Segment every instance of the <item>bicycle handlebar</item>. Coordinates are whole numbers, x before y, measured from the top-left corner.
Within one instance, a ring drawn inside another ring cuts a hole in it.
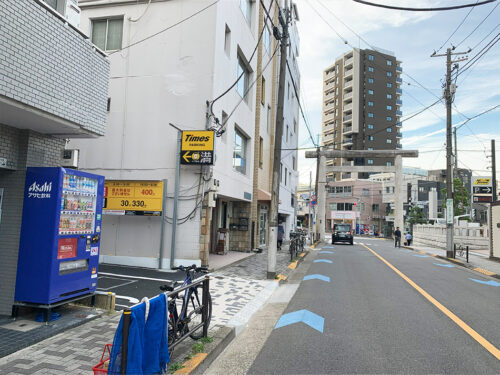
[[[176,270],[187,271],[193,270],[197,272],[208,272],[208,267],[198,267],[194,264],[190,266],[185,266],[181,265],[177,267],[172,267],[172,270]]]

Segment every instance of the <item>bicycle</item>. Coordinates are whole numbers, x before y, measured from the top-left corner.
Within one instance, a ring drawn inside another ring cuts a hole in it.
[[[203,295],[203,284],[198,284],[185,290],[181,296],[177,293],[173,294],[168,302],[168,342],[169,348],[175,342],[190,332],[190,327],[198,327],[203,321],[201,296]],[[173,292],[177,286],[183,287],[192,284],[195,273],[208,273],[207,267],[196,267],[196,265],[186,267],[182,266],[171,268],[174,270],[180,270],[186,273],[185,279],[182,283],[176,282],[171,283],[160,286],[160,289],[165,292]],[[207,303],[207,316],[208,324],[210,323],[212,312],[212,301],[209,291],[207,301],[202,301]],[[195,331],[192,331],[189,335],[192,339],[197,340],[203,337],[203,330],[199,328]],[[179,312],[178,308],[177,301],[183,301]],[[191,304],[192,310],[188,311]]]

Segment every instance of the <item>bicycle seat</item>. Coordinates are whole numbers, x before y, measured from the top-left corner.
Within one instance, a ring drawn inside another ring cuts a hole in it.
[[[159,287],[161,291],[169,292],[173,291],[179,284],[179,283],[175,281],[173,282],[169,282]]]

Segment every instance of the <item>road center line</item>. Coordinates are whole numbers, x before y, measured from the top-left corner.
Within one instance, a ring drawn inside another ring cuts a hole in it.
[[[447,316],[481,345],[493,355],[496,359],[500,360],[500,350],[483,337],[438,301],[394,266],[373,250],[363,244],[361,245],[371,252],[415,289],[430,302],[440,310]]]

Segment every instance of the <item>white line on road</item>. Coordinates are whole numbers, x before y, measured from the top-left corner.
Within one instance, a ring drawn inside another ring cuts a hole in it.
[[[127,281],[124,283],[119,284],[115,286],[113,286],[106,288],[97,288],[98,290],[107,291],[111,290],[112,289],[127,285],[138,282],[138,280],[129,280],[131,281]],[[110,279],[121,280],[117,278],[111,278],[104,276],[103,277],[99,277],[99,279],[106,278]],[[124,279],[121,279],[122,280],[124,281]]]
[[[129,302],[134,304],[139,303],[139,299],[133,297],[117,295],[114,297],[117,299],[124,299],[129,301]]]
[[[169,279],[149,278],[150,277],[136,276],[128,275],[109,273],[103,272],[99,272],[99,275],[114,276],[129,278],[146,280],[157,281],[166,282],[170,282],[173,281]]]

